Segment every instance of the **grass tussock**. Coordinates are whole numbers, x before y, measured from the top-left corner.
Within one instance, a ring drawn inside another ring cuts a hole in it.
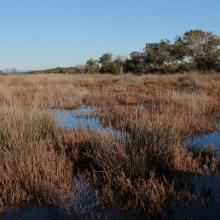
[[[159,139],[154,139],[150,134],[142,133],[144,134],[136,133],[136,137],[130,136],[125,139],[116,139],[112,137],[89,130],[74,130],[58,136],[54,143],[49,143],[50,145],[55,146],[60,150],[65,149],[66,154],[74,163],[74,173],[86,173],[88,179],[99,189],[99,203],[106,207],[116,200],[124,209],[136,212],[145,212],[158,214],[167,207],[167,202],[179,198],[176,202],[181,202],[183,198],[186,199],[187,190],[189,190],[188,199],[192,196],[192,192],[186,187],[180,189],[178,180],[172,180],[177,175],[195,174],[200,175],[216,170],[216,160],[214,148],[203,150],[196,152],[191,151],[181,144],[178,138],[175,140],[170,140],[170,136],[173,132],[171,127],[168,134],[166,129],[163,134],[161,132]]]
[[[98,191],[100,205],[107,206],[114,201],[127,210],[155,215],[159,213],[175,200],[180,201],[194,198],[190,183],[183,186],[177,177],[184,177],[190,175],[200,175],[216,170],[216,153],[214,147],[209,147],[195,151],[187,148],[184,144],[185,138],[213,130],[215,123],[209,117],[220,110],[220,76],[214,73],[207,75],[200,75],[196,73],[189,74],[136,76],[132,75],[73,75],[18,75],[0,76],[0,170],[0,208],[4,211],[7,207],[25,204],[37,203],[57,205],[70,200],[74,203],[77,196],[76,190],[72,189],[74,180],[81,173]],[[89,105],[97,109],[93,116],[99,118],[103,125],[122,131],[123,135],[119,137],[113,137],[112,135],[100,133],[90,129],[78,129],[67,131],[59,130],[48,109],[58,108],[63,109],[72,109],[82,105]],[[83,205],[83,198],[79,199]],[[80,207],[76,203],[74,207]]]
[[[45,140],[52,138],[55,131],[55,129],[53,121],[45,115],[41,115],[34,109],[25,110],[13,109],[7,109],[1,106],[0,111],[1,118],[0,133],[0,167],[1,171],[0,176],[0,208],[3,210],[8,207],[24,204],[30,204],[34,202],[40,204],[44,202],[51,203],[55,203],[64,196],[70,196],[70,192],[72,172],[72,165],[64,153],[57,153],[54,148],[49,148],[44,145]]]

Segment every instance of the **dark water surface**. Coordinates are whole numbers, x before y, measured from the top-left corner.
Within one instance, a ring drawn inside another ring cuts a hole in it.
[[[14,210],[10,209],[5,212],[0,218],[2,220],[50,220],[58,220],[59,218],[59,217],[54,209],[51,209],[46,207],[40,208],[36,207],[32,207],[30,208],[22,209],[18,210]],[[60,219],[62,219],[61,217]]]
[[[217,125],[216,129],[212,132],[208,134],[203,135],[195,136],[186,140],[185,144],[189,147],[191,148],[196,147],[194,148],[202,147],[210,145],[214,145],[217,149],[219,152],[220,150],[220,115],[217,115]]]
[[[161,219],[182,220],[199,220],[220,219],[220,172],[215,173],[217,174],[198,177],[189,177],[190,181],[194,189],[196,194],[201,195],[201,200],[190,203],[187,207],[185,206],[179,207],[172,210],[165,217],[161,217]],[[109,209],[103,210],[97,208],[92,210],[92,214],[84,215],[82,216],[68,215],[61,208],[39,207],[30,207],[18,210],[8,209],[0,218],[0,220],[67,220],[71,219],[80,220],[88,219],[125,220],[123,219],[132,220],[146,220],[151,219],[147,216],[139,217],[136,216],[126,215],[116,207],[113,207]],[[113,129],[104,127],[100,122],[98,118],[93,117],[89,117],[90,113],[94,111],[92,108],[84,106],[74,111],[62,110],[53,110],[52,113],[54,115],[59,126],[64,129],[81,128],[91,128],[101,132],[111,133],[116,136],[120,136],[121,132]],[[187,140],[186,143],[188,147],[199,147],[206,146],[211,144],[216,146],[220,151],[220,122],[215,131],[206,135],[196,136]],[[85,192],[79,192],[81,199],[87,200],[84,198],[89,196],[87,192],[89,187],[85,183],[83,187]],[[77,191],[82,191],[82,189],[75,187]],[[95,192],[92,192],[92,196],[95,196]],[[78,187],[80,187],[79,183]]]

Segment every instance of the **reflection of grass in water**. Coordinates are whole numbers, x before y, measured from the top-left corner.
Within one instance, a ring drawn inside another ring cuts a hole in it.
[[[94,187],[90,184],[84,175],[78,175],[80,176],[74,178],[72,184],[72,186],[73,198],[64,200],[60,205],[60,206],[65,212],[68,216],[72,216],[77,215],[75,216],[87,215],[91,215],[94,211],[94,210],[97,206],[97,202],[96,191]]]
[[[167,142],[165,135],[163,141],[154,139],[147,143],[146,147],[143,146],[144,135],[151,135],[146,133],[141,134],[136,132],[136,136],[141,138],[124,140],[123,142],[95,132],[79,130],[66,133],[63,139],[63,144],[74,147],[68,149],[71,158],[78,158],[75,166],[82,170],[87,170],[89,179],[99,188],[100,200],[101,204],[105,205],[116,200],[125,208],[137,212],[147,209],[156,214],[167,205],[166,201],[172,200],[176,197],[179,198],[179,203],[182,199],[191,198],[190,190],[186,187],[182,189],[178,186],[178,181],[174,182],[171,177],[179,173],[179,175],[189,173],[197,174],[215,169],[215,163],[214,150],[210,149],[205,152],[195,154],[189,151],[182,146],[175,145],[172,147],[167,146],[162,149],[163,144]],[[58,138],[56,145],[60,145]],[[166,138],[169,138],[169,133]]]
[[[200,174],[214,169],[215,161],[212,152],[203,154],[190,151],[181,144],[186,137],[213,129],[213,123],[201,115],[210,114],[219,110],[219,75],[204,75],[192,74],[185,78],[181,74],[164,76],[159,75],[137,76],[130,75],[124,76],[103,76],[99,75],[89,76],[52,75],[0,76],[0,97],[1,101],[0,112],[0,141],[1,145],[0,156],[0,205],[3,209],[8,206],[31,203],[40,203],[59,204],[62,208],[62,202],[71,201],[73,194],[71,187],[73,177],[81,172],[99,189],[99,202],[106,206],[110,202],[119,201],[120,205],[128,210],[136,212],[148,212],[152,215],[159,213],[177,197],[180,201],[191,197],[191,190],[180,187],[178,181],[174,181],[173,177],[177,175],[190,174]],[[40,110],[50,108],[73,109],[84,104],[100,109],[97,115],[104,125],[131,133],[120,138],[114,138],[110,135],[95,132],[90,130],[80,129],[69,131],[61,131],[57,129],[50,117],[39,114]],[[93,92],[86,94],[79,91],[81,87]],[[132,105],[143,105],[145,108],[133,108]],[[88,196],[80,193],[79,198]],[[77,201],[77,194],[75,190],[75,201]],[[12,106],[15,111],[10,111]],[[121,91],[115,94],[114,91]],[[88,187],[84,187],[86,192]]]

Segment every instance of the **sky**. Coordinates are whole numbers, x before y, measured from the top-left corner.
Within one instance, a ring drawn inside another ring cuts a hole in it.
[[[220,36],[220,0],[0,0],[0,69],[11,68],[15,68],[19,70],[27,70],[44,69],[59,66],[73,66],[77,64],[85,63],[88,58],[99,58],[104,52],[111,52],[115,55],[129,56],[131,51],[141,51],[147,42],[154,42],[164,39],[174,40],[177,35],[181,35],[186,31],[192,29],[201,29],[205,31],[211,31]]]

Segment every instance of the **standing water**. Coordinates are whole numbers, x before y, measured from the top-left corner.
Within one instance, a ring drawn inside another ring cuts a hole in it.
[[[187,178],[194,188],[197,195],[201,195],[201,199],[191,203],[186,207],[180,207],[174,210],[165,217],[161,217],[160,219],[185,220],[193,219],[192,220],[220,219],[220,172],[218,171],[217,173],[206,176],[194,176]],[[113,207],[107,210],[102,210],[98,208],[87,216],[80,216],[68,215],[62,208],[38,207],[31,207],[18,210],[8,209],[0,218],[0,220],[30,220],[28,219],[37,220],[39,219],[44,220],[66,220],[73,219],[77,220],[92,219],[121,220],[121,219],[136,220],[150,220],[149,216],[138,217],[134,216],[126,216],[125,213],[121,212],[118,207]],[[110,133],[116,136],[120,136],[122,133],[111,128],[107,128],[102,125],[98,118],[94,117],[90,117],[90,113],[96,110],[86,106],[84,106],[74,111],[54,109],[51,114],[55,117],[59,127],[65,130],[77,128],[85,128],[94,129],[100,132]],[[220,122],[215,131],[208,134],[194,137],[187,140],[186,145],[190,147],[203,147],[211,144],[220,150]],[[78,196],[84,201],[87,201],[89,193],[84,192]],[[91,199],[95,195],[95,191],[91,193]],[[91,188],[86,184],[84,189]],[[81,189],[76,187],[77,191]]]
[[[217,118],[217,128],[212,132],[208,134],[204,135],[195,136],[191,138],[188,139],[185,144],[189,147],[191,148],[196,147],[196,148],[201,147],[207,146],[209,145],[213,145],[218,149],[216,150],[220,150],[220,115],[218,115]]]
[[[53,109],[51,113],[52,115],[55,119],[59,127],[64,130],[75,129],[80,128],[91,129],[96,131],[113,135],[115,137],[121,137],[124,133],[120,131],[114,129],[110,127],[104,127],[103,125],[98,118],[98,117],[93,116],[92,118],[91,113],[93,113],[97,110],[88,106],[83,106],[75,110],[69,110]]]

